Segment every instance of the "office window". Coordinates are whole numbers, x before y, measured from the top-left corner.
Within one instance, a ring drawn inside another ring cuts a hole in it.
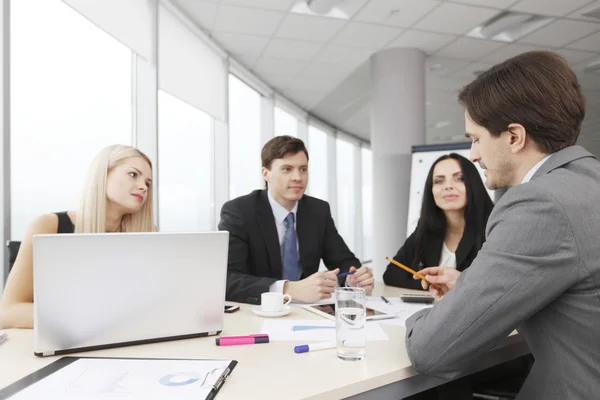
[[[247,194],[254,190],[264,188],[264,181],[261,174],[261,161],[260,157],[261,147],[261,95],[232,74],[229,74],[229,165],[230,187],[229,198],[235,198]]]
[[[298,136],[298,121],[295,117],[278,107],[275,107],[274,112],[274,136],[281,136],[286,135],[296,137]]]
[[[159,231],[207,231],[212,229],[212,216],[213,198],[211,177],[213,172],[213,120],[210,115],[160,89],[158,93],[158,157],[160,163],[158,184],[159,206]]]
[[[355,169],[354,146],[352,143],[338,138],[336,141],[336,182],[337,204],[337,214],[336,227],[351,251],[355,251],[355,222],[356,214],[361,211],[355,209],[354,192],[355,185],[354,174]]]
[[[115,39],[59,0],[20,0],[11,2],[11,202],[12,240],[21,240],[25,230],[33,218],[44,213],[74,209],[79,201],[87,169],[93,157],[105,146],[116,143],[131,144],[132,134],[132,52]]]
[[[373,256],[373,203],[372,205],[373,192],[372,179],[373,181],[372,170],[372,150],[363,147],[361,150],[361,160],[362,196],[362,226],[363,248],[362,260],[371,260]]]
[[[329,197],[328,194],[328,174],[327,133],[313,126],[309,126],[308,131],[309,170],[309,181],[307,193],[311,196],[327,201]]]

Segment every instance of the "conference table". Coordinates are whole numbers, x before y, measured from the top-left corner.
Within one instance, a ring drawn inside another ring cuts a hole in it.
[[[415,373],[408,357],[404,341],[405,327],[381,324],[390,340],[367,342],[365,359],[361,361],[344,361],[337,358],[335,349],[298,354],[293,351],[294,345],[305,344],[286,341],[276,341],[266,344],[220,347],[215,345],[215,337],[198,338],[108,349],[72,354],[76,356],[103,357],[222,359],[238,360],[238,364],[217,395],[218,400],[250,398],[271,399],[382,399],[398,399],[447,382],[442,379]],[[33,330],[10,329],[5,331],[9,338],[0,345],[0,390],[51,363],[62,356],[41,358],[33,355]],[[529,353],[528,347],[522,337],[515,333],[506,338],[499,346],[486,353],[467,373],[472,373],[516,358]],[[225,314],[223,335],[246,335],[260,332],[265,319],[254,314],[249,304],[239,304],[241,309],[233,314]],[[395,297],[416,291],[391,287],[379,284],[372,295]],[[283,318],[299,320],[320,319],[323,318],[300,307],[294,307],[293,311]]]

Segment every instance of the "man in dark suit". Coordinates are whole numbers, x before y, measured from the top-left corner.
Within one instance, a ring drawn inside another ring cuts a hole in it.
[[[263,175],[268,189],[255,191],[225,203],[221,211],[220,230],[228,230],[230,234],[226,300],[256,304],[260,304],[260,295],[264,292],[279,292],[290,295],[295,301],[314,302],[329,298],[338,284],[365,288],[370,294],[374,284],[372,272],[365,266],[360,267],[360,262],[349,249],[337,231],[327,202],[304,195],[308,180],[308,153],[302,140],[288,136],[278,136],[269,141],[263,148],[261,154]],[[345,279],[336,277],[341,272],[354,272]],[[318,272],[321,259],[329,271]]]

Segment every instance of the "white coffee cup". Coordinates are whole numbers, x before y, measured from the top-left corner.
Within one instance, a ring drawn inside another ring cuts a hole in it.
[[[283,310],[284,306],[286,306],[290,303],[292,299],[290,295],[274,292],[269,292],[261,294],[261,307],[262,311],[267,312],[279,312]]]

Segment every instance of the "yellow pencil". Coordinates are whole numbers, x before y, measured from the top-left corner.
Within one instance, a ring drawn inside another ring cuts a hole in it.
[[[402,264],[395,260],[388,257],[386,257],[386,259],[395,265],[416,276],[431,285],[437,289],[441,289],[438,284],[431,283],[427,281],[425,276]]]

